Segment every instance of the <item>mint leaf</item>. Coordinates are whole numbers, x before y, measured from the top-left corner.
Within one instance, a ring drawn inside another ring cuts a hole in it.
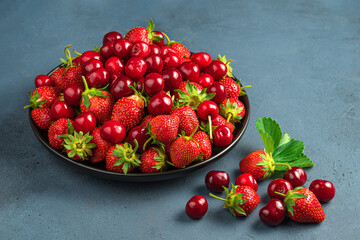
[[[305,146],[303,142],[298,140],[291,139],[290,141],[284,144],[283,144],[274,150],[273,155],[272,155],[275,162],[289,162],[294,160],[298,158],[303,151]]]
[[[282,137],[282,133],[279,124],[274,120],[269,117],[265,117],[263,118],[258,118],[256,122],[255,123],[256,127],[258,130],[263,141],[267,151],[271,154],[278,146]]]

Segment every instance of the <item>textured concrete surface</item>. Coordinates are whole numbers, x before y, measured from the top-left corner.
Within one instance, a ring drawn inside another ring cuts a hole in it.
[[[0,239],[228,239],[282,239],[287,238],[318,239],[357,239],[360,231],[358,223],[360,195],[359,186],[360,126],[360,1],[338,1],[334,0],[296,1],[114,1],[2,1],[0,12],[1,51],[0,60],[0,124],[0,220]],[[46,73],[59,63],[59,57],[63,57],[63,47],[71,43],[80,51],[92,49],[95,44],[101,44],[103,34],[116,29],[124,34],[132,27],[139,25],[146,26],[152,16],[157,28],[168,33],[170,37],[183,43],[193,51],[206,51],[215,57],[219,52],[234,60],[234,74],[243,79],[244,84],[254,86],[248,90],[252,108],[251,123],[240,143],[227,155],[219,161],[186,177],[166,182],[144,183],[139,184],[110,181],[89,176],[50,154],[35,137],[28,122],[27,112],[21,108],[29,102],[27,92],[33,89],[33,80],[37,74]],[[327,219],[322,224],[299,224],[289,221],[273,229],[259,222],[258,211],[269,199],[265,191],[270,180],[261,183],[258,191],[262,199],[260,206],[247,218],[233,218],[230,213],[223,209],[219,200],[208,198],[209,210],[203,219],[196,221],[189,219],[183,210],[189,198],[197,193],[207,196],[208,192],[203,183],[206,172],[215,169],[228,171],[233,182],[239,173],[238,161],[252,151],[264,148],[254,125],[256,118],[270,115],[279,122],[283,130],[290,132],[292,137],[305,141],[306,147],[305,152],[317,165],[307,171],[308,177],[307,187],[313,179],[329,179],[335,184],[337,194],[333,201],[323,205]]]

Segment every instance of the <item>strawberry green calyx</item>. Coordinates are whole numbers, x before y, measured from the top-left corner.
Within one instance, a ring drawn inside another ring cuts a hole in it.
[[[133,149],[130,143],[126,142],[123,144],[119,145],[117,144],[115,149],[113,150],[112,155],[119,158],[120,159],[116,160],[113,166],[118,166],[122,165],[122,167],[124,174],[128,174],[127,173],[131,168],[141,166],[140,155],[136,153],[136,152],[138,148],[138,143],[135,139],[135,143],[136,145],[134,149]]]
[[[223,117],[227,119],[227,124],[230,120],[231,123],[235,123],[240,121],[240,120],[244,117],[239,114],[243,111],[244,107],[237,107],[237,105],[235,101],[232,105],[229,99],[228,100],[226,103],[226,106],[225,106],[221,104],[220,107],[220,113]]]
[[[159,155],[153,158],[157,163],[155,163],[157,164],[151,167],[157,170],[164,169],[164,167],[166,163],[166,155],[163,147],[158,148],[154,147],[154,149],[158,154]]]
[[[84,101],[84,105],[86,108],[88,110],[91,104],[90,99],[90,97],[94,97],[96,96],[105,98],[109,98],[108,97],[107,95],[106,97],[102,91],[106,90],[108,86],[108,85],[100,89],[94,88],[89,89],[88,85],[84,76],[82,76],[83,81],[85,88],[84,93],[83,91],[82,96]]]
[[[64,146],[67,151],[67,153],[68,157],[73,158],[79,158],[79,160],[83,161],[88,159],[92,154],[92,148],[96,147],[96,143],[90,143],[93,137],[87,133],[86,132],[85,136],[81,130],[79,133],[75,131],[73,135],[68,134],[66,135],[61,135],[58,137],[64,137]]]
[[[151,44],[154,41],[160,41],[163,39],[161,38],[154,32],[153,31],[155,27],[155,25],[152,19],[152,17],[149,22],[147,30],[148,30],[148,34],[147,37],[151,40]]]
[[[282,193],[276,192],[275,193],[281,196],[285,197],[284,202],[287,208],[288,212],[292,215],[294,215],[293,208],[294,204],[295,206],[295,200],[293,199],[299,199],[307,197],[307,196],[303,194],[298,192],[298,190],[305,188],[300,186],[292,190],[288,191],[286,195]]]
[[[178,93],[180,98],[179,101],[179,105],[182,106],[186,105],[190,106],[193,110],[196,110],[199,104],[204,101],[207,100],[211,100],[215,95],[215,93],[206,94],[208,93],[206,93],[207,89],[207,88],[201,89],[203,90],[199,93],[197,88],[195,85],[191,85],[189,80],[187,82],[185,88],[187,93],[179,89],[173,90]]]
[[[244,90],[247,88],[253,87],[251,85],[243,86],[240,84],[240,81],[237,81],[237,85],[238,84],[240,88],[239,97],[247,95],[246,91]]]
[[[219,60],[224,63],[227,67],[227,72],[225,76],[227,76],[233,78],[234,78],[233,74],[232,73],[233,69],[230,65],[231,62],[233,62],[233,60],[227,60],[225,56],[226,55],[222,56],[219,54],[219,56],[218,60]]]
[[[33,96],[31,92],[29,92],[30,98],[30,104],[26,106],[24,106],[24,109],[29,108],[29,107],[33,109],[37,108],[41,108],[42,106],[47,100],[39,100],[41,101],[37,100],[41,97],[41,95],[36,89],[34,93]]]

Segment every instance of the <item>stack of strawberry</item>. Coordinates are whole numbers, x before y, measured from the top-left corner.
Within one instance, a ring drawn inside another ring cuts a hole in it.
[[[48,130],[49,143],[54,149],[66,152],[68,157],[78,161],[87,161],[94,163],[106,161],[106,169],[126,174],[138,168],[143,173],[163,171],[168,165],[181,168],[197,161],[203,161],[211,156],[213,146],[222,147],[228,146],[232,141],[235,124],[240,122],[245,113],[244,105],[238,98],[246,93],[238,80],[233,77],[230,61],[223,57],[212,59],[208,53],[200,52],[192,54],[183,44],[169,40],[166,34],[154,30],[154,25],[151,19],[148,29],[140,27],[132,28],[124,37],[118,32],[109,32],[103,38],[103,46],[80,54],[73,50],[78,56],[73,58],[70,53],[71,44],[65,48],[66,59],[61,59],[64,64],[50,75],[39,75],[35,80],[36,89],[30,95],[31,117],[40,129]]]

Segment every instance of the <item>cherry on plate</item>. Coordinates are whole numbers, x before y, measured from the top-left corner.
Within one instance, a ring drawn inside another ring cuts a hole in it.
[[[191,57],[191,61],[195,63],[199,66],[200,70],[200,71],[204,71],[207,66],[212,62],[211,56],[208,53],[204,52],[197,52],[199,53],[194,53]]]
[[[136,146],[135,140],[137,141],[138,145],[137,153],[143,151],[143,147],[145,143],[150,137],[150,135],[146,133],[148,132],[145,127],[139,125],[135,127],[130,130],[126,139],[126,143],[127,142],[131,144],[134,149]],[[147,145],[145,150],[151,146],[152,145],[148,144]]]
[[[100,88],[104,87],[108,84],[110,79],[109,72],[104,68],[98,68],[91,72],[86,75],[86,81],[90,89],[91,88]]]
[[[129,59],[130,57],[130,50],[132,46],[132,44],[129,40],[125,39],[118,39],[120,40],[116,40],[113,45],[113,53],[118,57],[121,59]]]
[[[121,143],[124,139],[126,135],[126,131],[122,124],[119,123],[115,121],[110,120],[110,121],[105,122],[101,127],[100,131],[100,135],[103,139],[115,144]]]
[[[161,92],[151,97],[149,100],[147,107],[149,114],[156,116],[159,115],[163,115],[167,114],[171,111],[173,104],[171,97],[165,93]]]
[[[180,66],[181,62],[181,61],[180,57],[176,54],[171,52],[169,52],[162,57],[162,58],[164,65],[164,69],[167,69],[172,67],[176,68]]]
[[[211,86],[213,83],[214,82],[212,76],[209,74],[204,73],[200,73],[198,81],[198,85],[199,83],[203,88],[207,88]]]
[[[75,115],[75,112],[73,108],[64,101],[56,101],[52,106],[50,110],[50,115],[53,121],[55,121],[61,118],[66,118],[73,119]]]
[[[122,61],[117,57],[113,56],[113,57],[108,58],[105,63],[105,67],[108,71],[110,74],[121,73],[123,74],[124,72],[124,65]]]
[[[89,132],[92,132],[96,127],[96,119],[94,115],[90,112],[86,112],[82,113],[76,117],[75,118],[73,122],[73,126],[76,132],[80,132],[81,131],[85,134]]]
[[[99,52],[101,56],[105,59],[107,59],[113,56],[115,56],[113,48],[114,44],[114,42],[112,41],[108,41],[110,42],[106,42],[101,48]]]
[[[318,180],[315,180],[310,184],[309,189],[310,190],[313,192],[320,202],[327,202],[333,199],[335,195],[335,188],[333,184],[330,181],[317,179]]]
[[[167,91],[171,91],[179,88],[182,82],[182,76],[180,72],[175,68],[171,68],[164,70],[161,74],[165,82],[164,90]]]
[[[122,35],[118,32],[114,31],[110,32],[108,32],[108,33],[104,35],[103,40],[103,45],[107,43],[108,42],[113,42],[119,39],[122,39]]]
[[[158,41],[153,40],[153,44],[155,44],[160,47],[163,47],[165,45],[164,42],[164,36],[162,32],[158,31],[152,31],[162,40]]]
[[[292,167],[292,168],[286,171],[283,177],[286,180],[290,182],[294,189],[295,188],[299,186],[303,186],[307,179],[307,175],[305,171],[302,168],[298,167]]]
[[[160,55],[160,47],[154,44],[151,44],[150,47],[150,54]]]
[[[226,98],[227,97],[227,93],[225,87],[221,84],[218,82],[213,82],[213,84],[208,88],[207,89],[207,93],[215,93],[215,95],[211,100],[217,103],[218,104],[222,103]]]
[[[208,205],[207,201],[203,196],[199,195],[195,195],[188,201],[186,205],[185,210],[188,216],[195,219],[198,219],[204,216],[206,213],[208,209]]]
[[[258,188],[258,184],[256,180],[253,176],[252,174],[248,173],[243,173],[237,177],[235,181],[235,185],[244,186],[248,186],[252,188],[253,188],[256,192]]]
[[[178,68],[178,69],[182,75],[184,81],[188,80],[192,82],[197,82],[199,77],[200,71],[200,70],[197,64],[192,62],[183,62]]]
[[[133,57],[141,57],[143,58],[150,54],[150,49],[149,45],[144,42],[138,41],[133,44],[130,50],[130,56]]]
[[[38,75],[35,79],[35,86],[36,88],[44,86],[54,86],[54,84],[52,80],[48,75],[45,75],[41,74],[43,75]]]
[[[227,72],[227,68],[226,64],[219,60],[214,60],[205,68],[204,72],[210,74],[213,78],[214,81],[218,81],[222,79],[226,74]]]
[[[267,188],[268,193],[271,198],[276,198],[282,201],[284,200],[284,196],[277,194],[276,192],[286,195],[287,192],[293,189],[293,188],[290,182],[286,180],[280,178],[276,178],[278,179],[274,179],[268,186],[268,190]]]
[[[83,53],[80,57],[80,65],[82,66],[83,64],[91,59],[96,59],[101,61],[103,60],[101,56],[98,52],[91,50],[89,51],[87,51]]]
[[[147,65],[144,59],[139,57],[133,57],[128,60],[125,66],[125,74],[129,77],[134,80],[137,80],[144,76],[147,70]]]
[[[164,47],[161,47],[160,51],[160,55],[161,57],[168,53],[169,52],[176,53],[174,54],[178,53],[173,49],[172,48],[167,46],[162,46]]]
[[[113,83],[111,86],[110,91],[113,97],[117,99],[121,99],[120,98],[129,96],[133,94],[133,89],[130,88],[130,86],[134,87],[134,83],[130,78],[126,76],[122,76],[114,82]]]
[[[144,59],[147,65],[147,74],[150,73],[154,72],[159,73],[163,70],[163,62],[162,58],[159,55],[151,54],[147,56]]]
[[[218,193],[220,193],[224,191],[224,188],[222,187],[228,187],[230,182],[230,178],[228,174],[224,171],[219,171],[213,170],[209,172],[208,172],[205,178],[205,183],[208,189],[213,192]]]
[[[229,127],[228,127],[224,125],[222,126],[218,126],[213,132],[214,143],[213,141],[214,146],[219,147],[224,147],[228,146],[232,142],[233,136],[233,135]]]
[[[152,95],[154,95],[158,93],[162,90],[163,90],[165,82],[161,74],[157,73],[151,73],[147,75],[144,80],[144,88],[147,94]]]
[[[65,102],[70,105],[75,107],[80,105],[83,89],[79,85],[75,84],[71,84],[65,88],[63,94]]]
[[[286,215],[286,209],[284,205],[279,199],[274,198],[270,200],[269,201],[266,206],[263,207],[259,212],[259,216],[262,222],[263,222],[271,226],[275,226],[280,224],[284,219]]]
[[[103,68],[103,62],[97,59],[90,59],[89,61],[85,62],[82,66],[82,75],[86,76],[88,74],[92,72],[97,69],[102,68]]]

